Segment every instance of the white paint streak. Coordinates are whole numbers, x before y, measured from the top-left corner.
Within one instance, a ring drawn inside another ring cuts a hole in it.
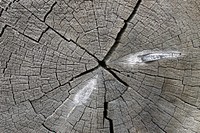
[[[73,101],[71,101],[71,99],[69,104],[69,100],[66,100],[60,107],[56,109],[54,113],[47,118],[52,118],[55,114],[57,111],[62,110],[64,110],[61,108],[65,108],[66,104],[67,106],[68,109],[67,109],[65,114],[68,114],[66,115],[66,119],[68,118],[76,107],[83,104],[84,103],[86,103],[93,91],[93,90],[97,89],[97,81],[98,75],[96,75],[93,79],[89,80],[85,86],[84,85],[83,89],[79,90],[78,92],[73,99]]]
[[[72,108],[69,113],[68,112],[67,118],[70,116],[74,109],[75,109],[76,105],[73,107]]]
[[[79,91],[78,92],[75,96],[74,100],[75,104],[80,105],[78,104],[86,103],[87,99],[88,99],[94,89],[96,89],[97,81],[97,75],[95,78],[90,80],[87,84],[87,85],[83,87],[84,88]]]
[[[184,54],[178,51],[154,51],[144,50],[146,51],[139,52],[135,54],[131,54],[124,57],[122,62],[120,63],[132,65],[136,64],[140,65],[145,64],[145,63],[159,60],[164,59],[174,59],[182,56]]]
[[[73,105],[74,103],[74,107],[72,107],[72,108],[67,116],[67,119],[76,107],[77,106],[82,105],[82,104],[87,102],[88,99],[93,91],[93,90],[97,89],[97,80],[98,76],[96,74],[95,78],[90,80],[83,88],[84,89],[79,90],[77,94],[75,95]]]

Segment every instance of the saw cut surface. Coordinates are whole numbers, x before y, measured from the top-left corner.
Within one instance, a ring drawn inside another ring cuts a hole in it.
[[[200,12],[200,0],[159,0],[0,0],[0,133],[200,133]]]

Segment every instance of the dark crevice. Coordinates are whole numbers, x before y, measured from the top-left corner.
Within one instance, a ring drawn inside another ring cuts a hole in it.
[[[39,43],[41,39],[45,32],[46,33],[49,29],[49,27],[47,27],[41,34],[37,41]]]
[[[98,63],[100,64],[98,65],[102,67],[109,72],[114,78],[125,86],[127,87],[126,91],[125,89],[124,92],[120,95],[122,95],[126,92],[129,86],[128,83],[127,83],[123,80],[113,71],[112,70],[112,69],[108,67],[104,61],[99,61]],[[117,99],[117,98],[116,97],[116,99]]]
[[[11,87],[11,91],[14,102],[15,106],[17,103],[15,99],[14,90],[12,85]]]
[[[38,40],[35,39],[19,31],[13,27],[9,25],[6,25],[12,28],[14,30],[20,34],[33,41],[34,42],[39,43]]]
[[[6,12],[10,6],[11,6],[12,2],[10,2],[5,9]]]
[[[54,2],[50,9],[45,15],[43,21],[45,22],[47,17],[52,11],[54,7],[57,3],[56,1],[55,4]]]
[[[108,71],[114,78],[125,86],[126,86],[126,89],[122,92],[119,94],[121,95],[116,97],[110,101],[109,102],[113,101],[117,99],[123,95],[128,89],[129,86],[128,83],[127,83],[117,76],[117,74],[113,71],[112,70],[112,69],[105,67],[104,69]],[[106,85],[104,83],[104,85],[106,89]],[[108,101],[106,99],[105,97],[105,101]],[[118,73],[119,73],[119,72],[118,71]]]
[[[116,72],[120,73],[123,72],[117,69],[113,68],[110,67],[111,70]]]
[[[45,92],[46,93],[42,96],[38,98],[33,100],[29,100],[29,102],[30,102],[35,113],[38,114],[42,115],[45,119],[48,119],[49,115],[47,116],[46,117],[43,113],[37,112],[35,108],[34,107],[33,102],[36,102],[44,97],[46,97],[47,96],[48,98],[47,93],[49,93],[57,89],[62,86],[67,85],[65,84],[69,84],[70,88],[68,91],[69,92],[73,89],[70,84],[70,82],[77,78],[89,73],[95,71],[98,67],[99,66],[95,67],[80,74],[72,78],[68,81],[67,82],[60,85],[56,87],[49,91]],[[61,104],[56,108],[58,108],[63,104]],[[68,96],[67,98],[69,98]]]
[[[74,80],[75,79],[87,74],[96,70],[99,66],[97,66],[93,68],[83,72],[76,76],[70,79],[69,82]]]
[[[127,87],[129,86],[127,83],[117,76],[117,74],[112,71],[112,69],[107,66],[104,60],[102,61],[98,61],[100,67],[101,66],[102,67],[115,77],[118,81]]]
[[[128,83],[127,83],[118,77],[116,73],[114,71],[113,73],[114,70],[111,68],[107,68],[106,70],[110,72],[117,80],[127,87],[127,89],[122,92],[121,95],[121,96],[127,91],[129,86]],[[152,102],[154,102],[149,99],[140,94],[139,92],[135,91],[137,93],[142,97],[145,99],[150,100]],[[129,76],[125,75],[123,73],[115,71],[117,72],[117,73],[122,74],[125,76],[129,77],[130,75]],[[115,98],[114,100],[116,100]],[[111,102],[110,100],[109,102]]]
[[[2,29],[1,34],[0,32],[0,36],[1,38],[5,30],[8,26],[9,25],[5,25]]]
[[[19,33],[20,34],[33,41],[37,43],[38,43],[38,41],[31,37],[25,34],[20,32],[13,28],[13,29]]]
[[[104,110],[103,115],[104,113],[104,118],[108,120],[110,125],[110,133],[114,133],[113,123],[112,119],[108,118],[107,114],[108,116],[107,108],[108,110],[108,102],[104,102]]]
[[[38,101],[41,97],[40,98],[32,100],[33,101],[29,100],[28,101],[30,102],[31,106],[32,107],[34,112],[36,112],[34,113],[38,115],[43,119],[47,119],[47,116],[42,113],[41,113],[37,111],[36,110],[36,109],[33,104],[33,102],[35,102],[36,101],[37,103],[37,99]]]
[[[49,128],[43,123],[42,126],[46,129],[51,132],[55,133],[57,132]]]
[[[18,0],[14,0],[10,2],[9,2],[6,8],[5,7],[5,11],[9,10],[7,9],[10,8],[13,3],[18,2],[20,1]]]
[[[15,99],[14,91],[13,86],[11,82],[11,76],[9,79],[9,83],[11,86],[11,91],[14,102],[15,106],[17,103]]]
[[[0,18],[4,10],[3,7],[0,12]]]
[[[97,57],[91,53],[86,49],[80,45],[75,41],[71,39],[70,40],[68,39],[56,30],[52,27],[50,26],[46,23],[33,13],[27,8],[25,6],[21,5],[22,7],[28,11],[35,17],[39,20],[39,21],[44,22],[45,25],[49,27],[49,29],[51,29],[53,31],[63,39],[68,42],[72,42],[82,49],[82,50],[86,51],[86,53],[93,57],[97,62],[99,61]]]
[[[167,133],[165,130],[160,127],[157,123],[152,120],[154,119],[150,120],[161,130],[165,133]]]
[[[127,27],[128,22],[132,21],[131,20],[135,15],[138,9],[140,4],[141,4],[142,0],[138,0],[135,7],[134,8],[133,12],[131,14],[126,21],[125,19],[124,22],[125,23],[123,27],[121,29],[117,35],[117,36],[114,43],[108,52],[103,60],[106,62],[111,56],[118,46],[120,42],[121,38],[125,31]]]
[[[127,87],[129,87],[128,83],[127,83],[117,76],[118,75],[111,70],[112,69],[107,68],[106,70],[110,72],[117,80]]]
[[[47,95],[45,94],[52,92],[60,87],[64,86],[68,84],[70,85],[68,86],[71,86],[70,83],[71,81],[75,80],[75,79],[87,74],[94,71],[99,67],[97,66],[93,68],[83,72],[78,75],[77,74],[74,78],[73,76],[69,81],[67,81],[64,83],[56,87],[51,90],[45,92],[44,95],[38,98],[31,101],[30,102],[36,101],[40,99],[45,96]],[[71,87],[70,87],[71,89],[69,91],[73,88]]]
[[[99,65],[100,66],[104,68],[105,69],[107,69],[107,65],[106,65],[105,61],[98,61]]]
[[[86,51],[86,53],[93,57],[97,62],[99,62],[98,58],[91,53],[83,47],[73,40],[71,39],[69,40],[62,35],[57,31],[51,27],[49,25],[49,28],[57,34],[66,41],[69,42],[73,42],[75,44],[80,48],[85,51]]]
[[[69,40],[72,42],[82,49],[88,53],[86,54],[88,54],[92,57],[98,62],[99,60],[96,56],[91,53],[86,49],[73,40],[71,39]]]
[[[36,114],[41,116],[45,118],[46,119],[45,115],[41,114],[43,113],[38,113],[35,108],[32,102],[36,100],[31,100],[33,101],[29,100],[28,100],[32,108],[35,113]]]
[[[33,105],[32,101],[30,100],[28,100],[32,107],[35,113],[38,114],[36,110]]]
[[[11,52],[7,61],[6,60],[6,65],[4,69],[3,68],[3,72],[4,74],[8,66],[8,64],[11,58],[12,54]]]
[[[5,31],[6,28],[9,27],[18,33],[33,41],[37,43],[39,43],[39,41],[34,39],[34,38],[31,37],[17,30],[17,29],[10,25],[6,24],[2,29],[1,33],[0,34],[0,38],[2,36]],[[46,31],[45,32],[49,29],[48,28],[44,30]],[[44,34],[43,32],[42,34]]]

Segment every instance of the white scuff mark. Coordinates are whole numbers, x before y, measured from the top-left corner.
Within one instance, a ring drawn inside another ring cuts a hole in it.
[[[89,80],[83,88],[77,92],[77,93],[73,99],[74,100],[67,100],[64,102],[62,104],[59,108],[57,108],[53,114],[48,117],[49,119],[53,117],[55,114],[57,112],[61,110],[64,111],[65,106],[67,105],[67,108],[69,109],[65,110],[66,111],[65,115],[66,113],[66,118],[64,119],[67,119],[69,117],[76,107],[82,105],[84,103],[86,103],[93,91],[93,90],[97,89],[97,81],[98,75],[96,75],[93,79]]]
[[[67,130],[66,126],[68,122],[67,120],[76,108],[76,107],[81,105],[87,102],[93,91],[98,88],[97,84],[98,76],[97,74],[93,79],[91,79],[84,85],[82,89],[77,92],[72,100],[68,99],[58,108],[56,110],[52,115],[47,118],[50,119],[54,119],[58,117],[54,114],[59,114],[59,112],[62,112],[62,115],[60,116],[59,117],[62,122],[62,123],[59,124],[58,132],[61,133],[65,133]]]
[[[83,89],[79,90],[77,94],[75,96],[74,101],[76,105],[80,105],[80,104],[88,102],[87,101],[87,100],[91,94],[93,90],[95,90],[97,87],[97,77],[99,76],[95,76],[95,78],[90,80],[86,85],[86,86],[83,87]]]
[[[73,105],[74,103],[74,107],[72,107],[72,108],[68,114],[67,117],[68,118],[76,107],[76,106],[83,105],[81,104],[86,103],[93,91],[93,90],[97,89],[97,81],[98,75],[96,75],[95,78],[90,80],[83,88],[84,89],[79,90],[77,94],[75,95]]]
[[[75,96],[73,100],[73,102],[74,106],[71,107],[69,112],[63,123],[60,127],[60,131],[61,133],[65,133],[67,129],[65,128],[66,126],[66,121],[70,116],[77,106],[79,106],[83,104],[84,103],[86,103],[93,91],[93,90],[97,89],[97,81],[98,75],[97,75],[93,78],[95,79],[92,79],[88,82],[87,83],[83,88],[84,89],[79,90],[77,94]]]
[[[132,65],[136,64],[140,64],[141,65],[146,63],[155,61],[163,59],[173,59],[183,56],[184,54],[178,51],[156,51],[144,50],[146,51],[139,52],[135,54],[130,54],[126,56],[122,59],[124,61],[120,61],[120,63]]]
[[[73,109],[70,109],[70,111],[67,116],[67,118],[70,116],[74,109],[75,109],[76,105],[71,108]]]

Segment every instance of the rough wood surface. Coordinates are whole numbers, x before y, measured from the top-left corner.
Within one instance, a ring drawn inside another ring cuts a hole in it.
[[[200,133],[200,0],[0,0],[0,133]],[[132,57],[137,58],[142,57],[134,55],[146,51],[151,51],[150,55],[147,59],[147,62],[142,62],[131,63]],[[168,58],[169,54],[162,58],[160,54],[168,51],[179,51],[181,54],[175,58]]]

